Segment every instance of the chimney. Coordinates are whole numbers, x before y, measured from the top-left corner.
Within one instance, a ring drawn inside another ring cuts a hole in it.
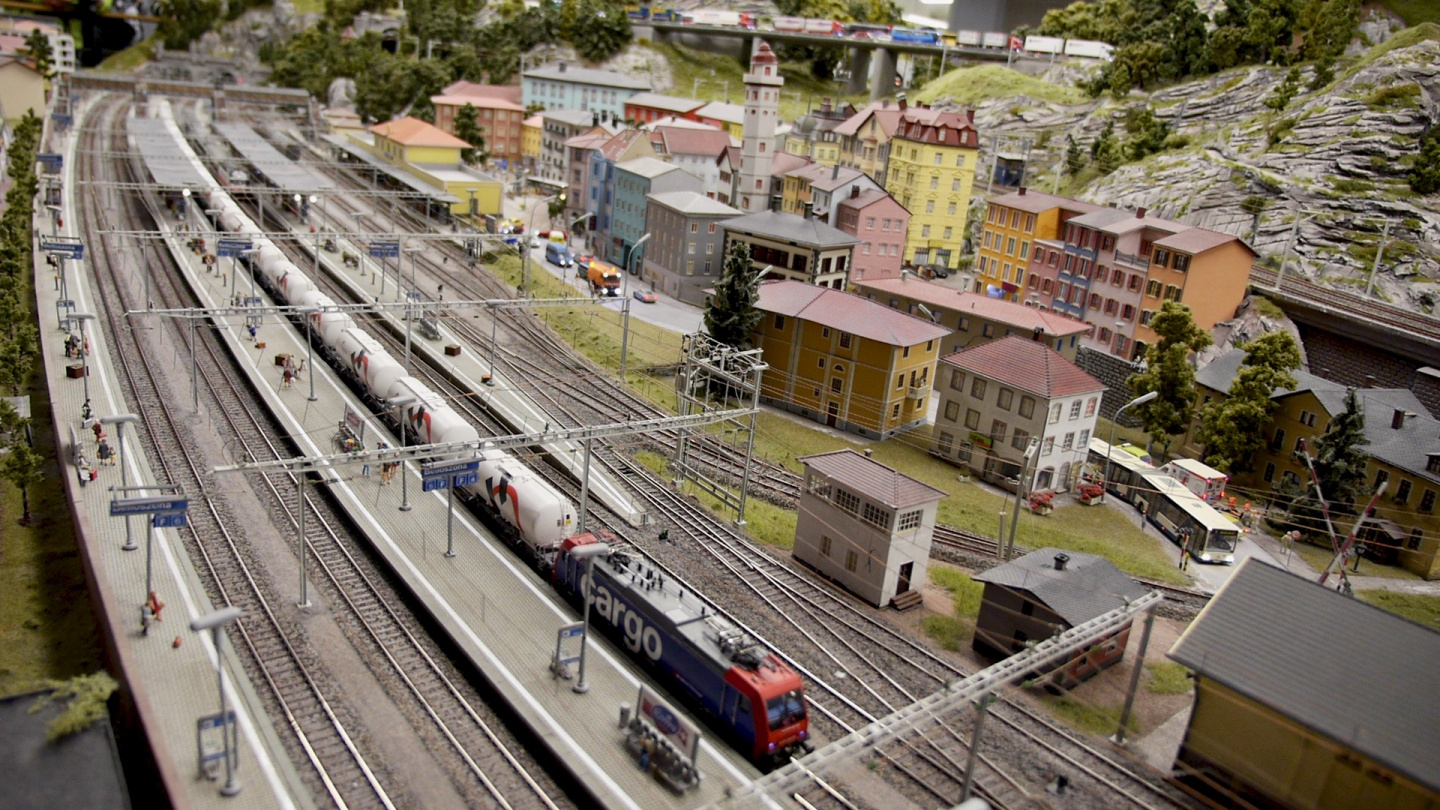
[[[803,203],[804,214],[804,218],[808,220],[813,218],[813,202],[807,201]]]
[[[1136,218],[1143,219],[1146,215],[1147,209],[1144,207],[1139,207],[1136,212]]]
[[[871,459],[873,451],[871,448],[865,448],[863,451],[864,456]]]
[[[832,180],[838,179],[838,176],[840,167],[838,163],[832,168]]]
[[[882,105],[882,109],[888,109],[891,100],[887,97],[881,101]]]
[[[904,93],[897,94],[897,105],[899,110],[903,112],[908,108],[906,97]]]
[[[1019,196],[1024,196],[1027,192],[1027,187],[1021,185],[1018,190]]]
[[[1405,410],[1396,408],[1393,413],[1391,425],[1391,428],[1397,430],[1403,428],[1405,418],[1410,415]]]
[[[832,112],[832,100],[828,97],[823,97],[821,104],[821,112],[825,114]]]
[[[1039,326],[1035,326],[1032,332],[1032,341],[1039,343],[1044,343],[1043,328]]]
[[[851,185],[850,195],[850,199],[854,199],[858,197],[860,193],[860,185]]]
[[[1054,557],[1054,570],[1059,571],[1065,571],[1067,564],[1070,559],[1069,555],[1061,553],[1057,553]]]

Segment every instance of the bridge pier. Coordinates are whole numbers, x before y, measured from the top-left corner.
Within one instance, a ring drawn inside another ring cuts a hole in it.
[[[891,50],[884,48],[876,48],[872,53],[869,67],[870,101],[876,101],[892,93],[895,89],[896,67],[896,60],[895,55]]]
[[[857,94],[866,91],[871,67],[870,51],[864,48],[852,47],[848,49],[847,61],[849,72],[845,90],[847,94]]]

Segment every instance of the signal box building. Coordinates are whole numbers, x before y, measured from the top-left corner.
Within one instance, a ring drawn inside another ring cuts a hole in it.
[[[1131,579],[1103,557],[1046,547],[973,576],[985,585],[972,646],[978,653],[999,660],[1023,650],[1028,642],[1043,640],[1094,619],[1145,595],[1148,589]],[[1115,633],[1091,645],[1077,657],[1051,671],[1049,680],[1061,689],[1069,689],[1122,660],[1132,626],[1128,622]]]
[[[797,459],[805,465],[805,479],[800,498],[793,556],[878,608],[890,604],[902,610],[921,603],[920,587],[924,585],[938,504],[947,494],[849,449]]]
[[[1431,687],[1440,662],[1440,633],[1280,569],[1249,558],[1238,569],[1172,647],[1169,657],[1195,671],[1195,703],[1175,765],[1176,777],[1223,806],[1280,807],[1314,810],[1321,808],[1431,808],[1440,806],[1440,749],[1434,738],[1440,723],[1440,693]]]
[[[757,307],[764,315],[751,336],[770,368],[762,383],[762,396],[770,402],[811,419],[867,437],[883,439],[925,423],[930,383],[940,342],[948,331],[927,321],[888,308],[849,293],[794,281],[762,282]]]

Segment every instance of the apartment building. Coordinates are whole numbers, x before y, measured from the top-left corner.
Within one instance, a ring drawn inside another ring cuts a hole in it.
[[[912,214],[903,259],[913,265],[933,265],[954,268],[962,252],[979,143],[979,135],[973,124],[973,113],[940,112],[926,108],[909,107],[903,114],[891,141],[885,188]]]
[[[1064,225],[1070,218],[1101,209],[1101,206],[1033,191],[1021,186],[1017,191],[994,198],[988,202],[975,268],[976,276],[974,292],[1001,296],[1010,301],[1024,301],[1031,291],[1026,288],[1025,281],[1032,247],[1037,240],[1057,240],[1062,234]]]

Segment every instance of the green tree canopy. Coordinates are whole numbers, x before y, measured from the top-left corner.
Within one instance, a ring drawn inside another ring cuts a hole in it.
[[[37,28],[26,37],[24,50],[35,62],[35,69],[46,78],[50,78],[54,75],[52,50],[48,36],[41,30]]]
[[[758,278],[751,268],[750,245],[737,239],[729,247],[724,260],[722,277],[716,285],[714,294],[708,300],[704,318],[706,330],[715,340],[738,349],[750,348],[750,334],[761,320],[762,314],[756,307],[759,298]]]
[[[1368,442],[1365,435],[1365,416],[1355,389],[1346,391],[1345,410],[1333,419],[1324,434],[1316,439],[1313,446],[1315,470],[1323,492],[1333,508],[1354,514],[1355,503],[1367,492],[1366,463],[1369,457],[1364,448]]]
[[[167,50],[186,51],[191,42],[207,32],[221,16],[221,0],[160,0],[157,13],[161,20],[158,25],[157,33]]]
[[[1189,307],[1174,301],[1166,301],[1149,324],[1160,339],[1147,348],[1145,370],[1130,377],[1128,383],[1133,393],[1138,396],[1154,391],[1159,393],[1156,399],[1134,408],[1133,412],[1141,420],[1152,439],[1167,449],[1172,438],[1185,432],[1193,421],[1197,394],[1194,383],[1194,371],[1190,362],[1190,355],[1207,347],[1212,341],[1210,335],[1194,323]]]
[[[470,144],[471,148],[463,149],[461,153],[463,160],[468,163],[482,162],[488,158],[484,139],[478,124],[478,111],[471,103],[466,103],[456,114],[454,126],[456,136]]]
[[[1409,185],[1415,192],[1425,195],[1430,195],[1440,192],[1440,128],[1432,124],[1429,130],[1421,137],[1419,149],[1407,177]]]
[[[1125,122],[1127,137],[1124,148],[1126,157],[1131,161],[1137,161],[1162,150],[1170,131],[1169,126],[1155,116],[1153,111],[1148,105],[1140,105],[1127,109],[1125,116]]]
[[[1200,427],[1195,437],[1206,448],[1205,463],[1225,472],[1249,471],[1253,453],[1265,444],[1267,432],[1277,404],[1270,398],[1277,388],[1294,388],[1297,382],[1290,372],[1300,367],[1301,359],[1298,346],[1287,331],[1267,333],[1242,347],[1247,353],[1225,399],[1211,403],[1202,409]]]

